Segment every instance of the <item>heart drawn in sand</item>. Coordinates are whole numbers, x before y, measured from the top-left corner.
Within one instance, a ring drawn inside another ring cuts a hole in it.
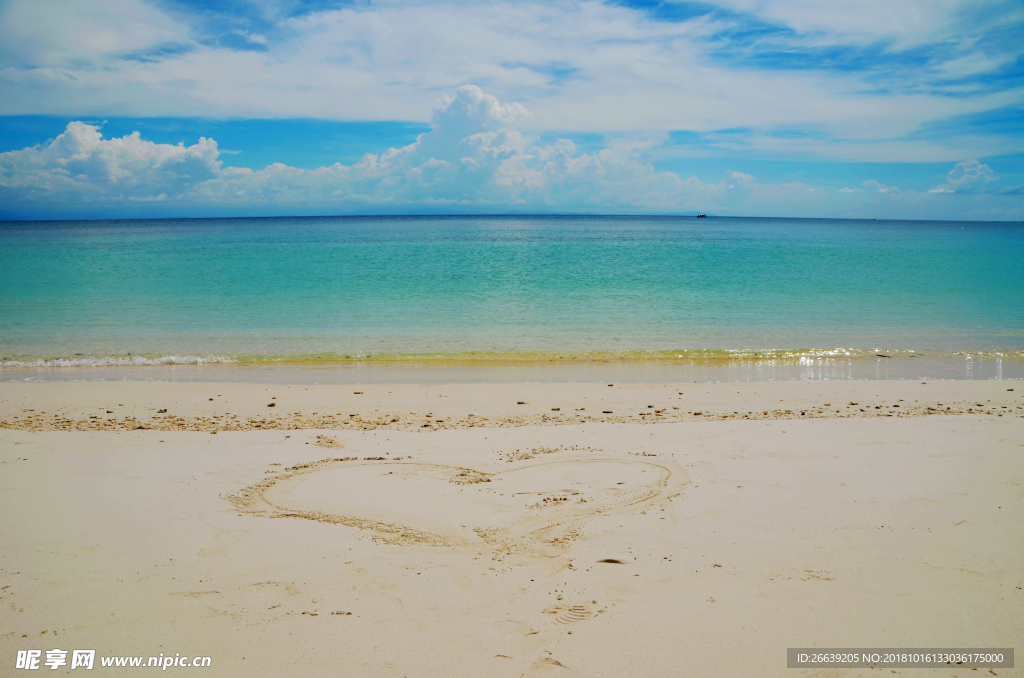
[[[523,552],[554,556],[563,552],[589,518],[645,506],[669,497],[688,481],[685,471],[670,463],[591,457],[523,464],[495,473],[453,466],[405,461],[365,461],[332,459],[296,466],[227,497],[240,511],[263,516],[300,518],[370,530],[375,538],[391,544],[486,548],[508,553]]]

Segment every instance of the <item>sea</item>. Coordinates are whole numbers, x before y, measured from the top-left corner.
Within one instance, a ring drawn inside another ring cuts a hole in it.
[[[433,381],[684,381],[905,378],[1024,379],[1024,223],[634,216],[382,216],[369,217],[269,218],[0,222],[0,380],[139,379],[320,382]]]

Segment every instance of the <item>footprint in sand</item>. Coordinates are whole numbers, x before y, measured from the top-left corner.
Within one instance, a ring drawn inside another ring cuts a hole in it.
[[[590,604],[576,604],[574,605],[560,605],[545,609],[544,613],[552,616],[554,622],[559,624],[566,625],[584,621],[600,614],[604,610],[597,610]]]

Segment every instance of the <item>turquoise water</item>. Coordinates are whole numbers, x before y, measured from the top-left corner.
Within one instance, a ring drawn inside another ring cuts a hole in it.
[[[552,357],[603,352],[626,356],[648,352],[665,359],[685,350],[740,351],[743,355],[775,349],[831,351],[1021,352],[1024,340],[1024,224],[708,218],[584,217],[372,217],[0,223],[0,356],[7,366],[57,359],[82,362],[217,359],[237,360],[361,356],[390,360],[421,354]]]

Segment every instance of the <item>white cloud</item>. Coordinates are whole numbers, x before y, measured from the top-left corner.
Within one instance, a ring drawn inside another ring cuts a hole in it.
[[[888,0],[860,0],[856,2],[836,2],[832,0],[718,0],[718,4],[755,15],[767,21],[785,25],[802,32],[818,32],[823,39],[827,36],[864,43],[872,43],[881,40],[893,40],[898,47],[905,48],[962,37],[964,30],[963,15],[968,12],[977,12],[982,9],[1010,5],[1004,0],[902,0],[895,2]]]
[[[885,194],[900,193],[900,189],[895,186],[887,186],[875,180],[867,180],[863,182],[864,189],[868,192],[872,193]]]
[[[377,4],[361,9],[334,9],[286,19],[278,3],[261,2],[263,16],[276,22],[266,35],[239,29],[236,34],[267,49],[242,52],[202,43],[186,26],[142,0],[9,0],[0,16],[0,114],[21,114],[246,117],[311,117],[354,120],[425,120],[437,93],[474,81],[502,98],[525,101],[535,115],[519,128],[525,131],[558,130],[660,134],[679,129],[703,132],[726,128],[750,128],[756,132],[737,146],[775,154],[881,161],[951,160],[968,154],[1024,152],[1024,140],[993,135],[981,141],[954,134],[935,140],[892,143],[931,122],[1017,104],[1023,92],[1011,90],[952,97],[930,94],[914,80],[919,69],[904,69],[909,86],[900,93],[879,95],[857,72],[734,68],[712,56],[708,38],[722,23],[705,19],[679,23],[652,21],[644,12],[594,1]],[[848,37],[868,43],[901,33],[920,41],[944,39],[965,5],[947,0],[928,6],[919,1],[907,6],[873,0],[871,11],[808,0],[800,3],[721,0],[769,20],[820,33],[813,39],[827,45]],[[781,128],[814,129],[821,135],[799,140],[759,134]],[[158,51],[171,44],[188,50],[151,59],[125,59],[125,53]],[[983,68],[977,59],[953,68]],[[49,21],[47,11],[66,18]]]
[[[169,209],[188,215],[294,213],[528,212],[659,213],[697,212],[767,216],[952,216],[940,195],[903,190],[869,179],[861,189],[836,189],[799,182],[764,184],[742,171],[730,170],[713,182],[656,170],[644,157],[646,147],[634,143],[583,153],[567,138],[544,144],[521,127],[532,119],[529,110],[517,103],[504,103],[475,86],[465,85],[434,103],[430,130],[410,145],[364,156],[358,163],[307,170],[276,163],[259,170],[222,166],[216,140],[203,138],[192,146],[151,143],[137,133],[105,140],[97,126],[73,121],[61,135],[43,145],[0,154],[0,203],[6,216],[145,215],[166,216]],[[973,161],[957,164],[946,185],[958,190],[994,176],[989,167]],[[963,206],[975,210],[987,207],[974,201]]]
[[[342,205],[352,208],[437,206],[499,208],[548,211],[580,210],[597,211],[621,208],[643,211],[693,209],[745,186],[752,180],[751,176],[731,171],[719,184],[707,184],[693,177],[685,181],[673,173],[658,171],[632,153],[607,149],[592,154],[578,153],[572,141],[563,139],[545,146],[516,128],[531,115],[520,104],[503,104],[473,85],[460,86],[454,96],[444,96],[434,107],[431,132],[421,135],[416,143],[401,149],[391,149],[378,156],[369,154],[352,166],[337,165],[306,171],[276,164],[259,171],[227,168],[218,177],[195,187],[193,197],[213,203],[235,200],[259,203],[282,200]]]
[[[191,44],[187,27],[143,0],[19,0],[9,0],[0,5],[0,66],[26,68],[47,72],[51,69],[87,70],[95,65],[95,61],[110,55],[118,55],[173,44]]]
[[[999,178],[987,164],[983,164],[976,160],[969,160],[957,164],[948,174],[946,183],[930,188],[930,193],[958,193],[971,192],[977,189],[979,181],[984,182],[992,181]]]
[[[1007,65],[1015,59],[1013,55],[990,56],[979,52],[974,52],[942,64],[942,71],[952,77],[961,78],[994,71]]]
[[[235,34],[240,36],[248,42],[252,44],[267,45],[268,41],[266,37],[260,34],[254,33],[244,30],[239,29],[234,31]]]
[[[306,170],[275,163],[262,170],[222,167],[216,142],[207,138],[192,146],[156,144],[141,139],[137,132],[122,138],[104,139],[96,126],[73,121],[62,134],[46,145],[0,154],[0,197],[10,205],[37,206],[136,203],[147,201],[186,204],[200,209],[220,206],[331,207],[346,209],[412,208],[442,205],[546,210],[628,208],[641,210],[686,208],[689,203],[702,204],[750,186],[752,176],[730,171],[719,184],[706,184],[694,178],[684,181],[673,173],[659,172],[630,153],[606,149],[594,154],[578,153],[569,139],[542,146],[516,128],[530,115],[519,103],[506,104],[468,84],[438,101],[433,111],[432,130],[407,147],[364,156],[359,163]]]
[[[197,183],[212,179],[222,173],[216,141],[203,138],[193,146],[158,144],[142,140],[138,132],[120,138],[104,140],[97,127],[81,122],[71,122],[63,133],[45,145],[0,154],[0,196],[11,204],[44,204],[52,200],[62,201],[161,200],[188,190]]]

